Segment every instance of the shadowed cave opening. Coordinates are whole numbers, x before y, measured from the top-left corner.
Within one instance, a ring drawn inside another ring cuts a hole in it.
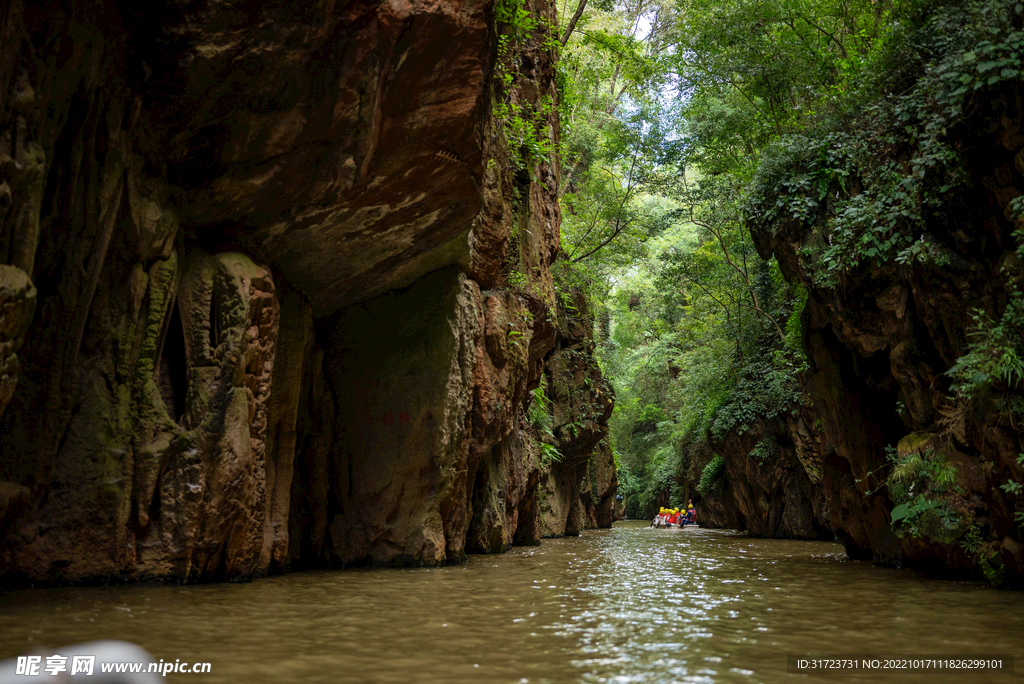
[[[180,423],[185,409],[185,400],[187,388],[187,367],[183,327],[178,307],[174,306],[165,336],[162,352],[157,368],[157,385],[168,412],[175,421]]]

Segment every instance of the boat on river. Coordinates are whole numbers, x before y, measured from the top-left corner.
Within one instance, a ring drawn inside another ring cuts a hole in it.
[[[652,520],[651,526],[657,528],[671,529],[698,528],[697,516],[691,500],[688,509],[680,508],[669,508],[661,507],[658,514]]]
[[[659,523],[656,521],[652,521],[651,527],[658,529],[686,529],[688,530],[699,529],[699,525],[696,521],[692,522],[674,523]]]

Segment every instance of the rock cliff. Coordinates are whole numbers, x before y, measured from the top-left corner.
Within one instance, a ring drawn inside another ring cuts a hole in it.
[[[758,537],[831,540],[835,538],[829,505],[823,490],[824,455],[830,451],[820,422],[808,400],[783,418],[768,419],[759,418],[742,430],[733,428],[720,434],[713,431],[694,443],[682,445],[683,459],[671,483],[677,496],[672,497],[670,491],[661,491],[658,505],[667,506],[693,500],[703,527],[741,530]]]
[[[825,435],[821,488],[834,530],[851,557],[916,566],[944,573],[983,572],[994,583],[1020,580],[1024,571],[1020,485],[1024,478],[1019,377],[1006,370],[1020,350],[1020,207],[1017,199],[1024,194],[1024,139],[1019,71],[1011,69],[986,75],[988,60],[1021,60],[1020,18],[995,5],[987,14],[968,17],[959,9],[936,11],[923,31],[928,60],[872,110],[873,122],[858,118],[819,142],[813,154],[793,148],[790,157],[762,173],[760,192],[751,208],[751,230],[761,255],[777,257],[787,279],[803,284],[809,294],[803,317],[803,340],[811,367],[803,382]],[[821,177],[826,189],[819,204],[800,182]],[[863,207],[870,207],[871,222],[858,223]],[[796,200],[810,209],[797,212]]]
[[[7,1],[0,34],[0,386],[0,573],[13,581],[203,580],[250,577],[296,567],[439,564],[609,522],[615,483],[612,456],[598,445],[606,430],[611,392],[587,405],[566,405],[559,424],[583,424],[583,433],[563,437],[567,459],[551,468],[527,434],[524,410],[544,374],[568,373],[567,348],[582,348],[571,382],[602,384],[583,331],[567,323],[548,270],[558,251],[557,170],[552,159],[527,159],[507,142],[496,102],[524,111],[554,95],[553,55],[542,43],[555,9],[541,0],[525,5],[540,20],[532,33],[512,35],[491,2],[283,3],[257,6],[224,1],[132,7],[111,1],[85,6]],[[560,491],[566,504],[554,514],[540,504],[547,491]],[[543,133],[557,140],[557,119],[549,113]]]
[[[710,442],[710,449],[724,458],[725,473],[719,486],[704,496],[696,495],[703,525],[744,530],[753,536],[779,538],[834,539],[829,510],[821,487],[822,477],[821,455],[824,449],[824,435],[814,427],[814,413],[806,405],[784,420],[760,420],[741,433],[732,431]]]

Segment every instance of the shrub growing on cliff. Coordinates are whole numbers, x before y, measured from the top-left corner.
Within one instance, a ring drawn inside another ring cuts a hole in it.
[[[797,374],[805,365],[803,359],[797,360],[786,358],[778,359],[767,349],[762,354],[754,358],[744,367],[737,386],[731,391],[726,402],[718,409],[710,428],[712,434],[718,439],[731,431],[745,432],[759,418],[770,420],[784,417],[796,408],[802,395],[802,390],[797,379]]]
[[[947,372],[953,381],[951,388],[953,392],[971,398],[978,398],[985,388],[995,381],[1005,388],[1017,388],[1024,379],[1024,293],[1017,289],[1010,295],[1005,310],[998,320],[994,320],[982,310],[976,310],[973,315],[975,326],[969,333],[968,352],[959,358]]]
[[[955,199],[950,193],[967,179],[947,134],[962,119],[974,95],[1005,81],[1020,81],[1024,64],[1024,34],[1015,28],[1014,9],[1009,4],[993,0],[978,0],[966,3],[934,2],[915,4],[907,14],[908,26],[898,28],[878,51],[877,63],[860,92],[839,100],[835,116],[819,125],[814,134],[785,136],[765,154],[744,207],[748,223],[756,231],[771,234],[785,231],[812,236],[803,245],[802,266],[820,287],[836,286],[844,274],[866,262],[878,265],[950,258],[927,234],[930,215]]]
[[[772,434],[761,439],[750,452],[749,456],[755,459],[759,465],[763,465],[769,460],[778,454],[779,446],[776,437]]]
[[[969,525],[965,517],[966,503],[963,499],[962,490],[957,484],[957,469],[946,458],[942,451],[928,447],[899,454],[895,452],[888,454],[892,469],[886,481],[887,487],[895,506],[891,512],[892,529],[900,536],[908,535],[945,544],[952,544],[963,536]]]
[[[532,400],[527,412],[527,419],[537,435],[535,440],[540,453],[542,464],[546,464],[561,462],[564,455],[551,442],[555,440],[553,433],[553,417],[551,413],[551,406],[552,402],[547,395],[547,380],[545,375],[541,385],[534,389],[532,393]]]
[[[703,469],[698,486],[698,490],[702,495],[707,496],[714,494],[718,491],[726,476],[725,467],[725,461],[723,455],[717,454]]]
[[[528,419],[532,426],[541,434],[552,434],[553,418],[550,411],[551,401],[547,395],[547,380],[545,376],[541,385],[536,388],[532,391],[532,400],[528,410]]]
[[[556,105],[548,95],[542,95],[530,101],[517,90],[523,51],[533,43],[533,48],[556,53],[560,47],[557,37],[557,27],[552,27],[545,18],[535,13],[528,5],[526,0],[499,0],[495,5],[495,18],[499,33],[495,67],[492,112],[493,119],[500,128],[507,148],[508,161],[514,174],[525,172],[538,181],[536,169],[538,163],[552,161],[555,136],[551,124]],[[492,158],[489,163],[491,167],[497,160]]]

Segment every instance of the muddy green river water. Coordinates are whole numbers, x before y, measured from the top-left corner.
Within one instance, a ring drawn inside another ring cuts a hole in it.
[[[167,682],[226,683],[449,682],[873,682],[1024,682],[1024,594],[992,590],[979,583],[947,582],[847,559],[839,544],[755,539],[723,530],[653,530],[644,523],[620,522],[614,528],[516,549],[502,556],[473,556],[466,564],[449,568],[298,573],[240,584],[27,590],[0,593],[0,659],[95,639],[125,639],[142,645],[158,659],[210,662],[210,673],[168,675]],[[896,654],[921,656],[1014,655],[1015,673],[912,674],[896,671],[824,675],[787,673],[787,654]]]

